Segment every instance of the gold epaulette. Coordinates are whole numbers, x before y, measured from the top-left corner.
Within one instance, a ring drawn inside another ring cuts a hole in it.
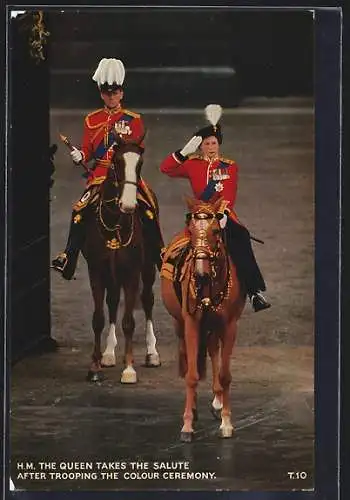
[[[102,123],[104,123],[104,120],[97,123],[93,123],[93,119],[95,116],[97,114],[104,110],[104,108],[100,108],[100,109],[94,111],[88,114],[85,118],[85,122],[88,128],[90,129],[94,129],[100,127],[101,127]]]
[[[203,159],[201,155],[197,154],[190,154],[188,157],[189,160],[196,159]]]
[[[140,118],[141,115],[132,111],[123,108],[122,110],[121,108],[121,112],[122,112],[133,117],[134,118]]]
[[[234,164],[237,163],[233,160],[227,158],[221,157],[220,156],[219,160],[229,164]]]

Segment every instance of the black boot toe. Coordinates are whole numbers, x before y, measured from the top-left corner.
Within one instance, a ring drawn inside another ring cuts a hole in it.
[[[254,294],[252,298],[252,305],[255,312],[256,312],[267,309],[271,307],[271,304],[260,294]]]

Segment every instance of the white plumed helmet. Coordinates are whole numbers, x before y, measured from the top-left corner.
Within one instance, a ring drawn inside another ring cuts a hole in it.
[[[116,90],[122,86],[124,81],[125,75],[125,69],[124,65],[121,60],[119,60],[112,58],[103,58],[99,63],[97,68],[92,78],[96,82],[98,86],[101,91],[111,91]]]

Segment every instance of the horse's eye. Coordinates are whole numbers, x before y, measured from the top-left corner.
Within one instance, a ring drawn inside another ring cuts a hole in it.
[[[185,216],[186,222],[189,222],[191,220],[192,214],[191,213],[187,213]]]
[[[222,213],[216,213],[216,217],[219,221],[220,220],[224,217],[224,214]]]

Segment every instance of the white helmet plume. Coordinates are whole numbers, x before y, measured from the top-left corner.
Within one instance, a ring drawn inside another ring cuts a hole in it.
[[[215,127],[220,119],[222,114],[222,108],[220,105],[216,104],[210,104],[206,106],[205,110],[205,114],[208,121]]]
[[[122,61],[112,58],[108,59],[104,57],[100,62],[92,78],[96,82],[99,87],[106,83],[109,85],[116,84],[121,86],[123,84],[125,76],[125,69]]]

